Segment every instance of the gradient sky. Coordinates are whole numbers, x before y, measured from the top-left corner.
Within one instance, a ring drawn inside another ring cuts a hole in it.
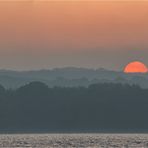
[[[34,1],[30,0],[26,1],[0,1],[0,69],[15,69],[20,70],[43,69],[58,67],[74,66],[79,67],[97,68],[102,67],[115,70],[122,70],[127,63],[134,60],[139,60],[148,65],[148,1],[104,1],[67,1]]]

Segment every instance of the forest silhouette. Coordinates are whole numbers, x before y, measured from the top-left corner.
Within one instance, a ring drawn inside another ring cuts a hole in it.
[[[148,131],[148,119],[147,115],[148,111],[148,89],[143,89],[136,85],[121,84],[105,83],[93,84],[88,87],[56,87],[50,88],[45,84],[41,82],[32,82],[14,90],[10,89],[6,89],[2,86],[0,86],[0,131],[18,131],[30,132],[34,131],[63,132],[63,131],[68,132],[83,132],[116,131],[125,131],[132,130],[136,132],[139,131]]]

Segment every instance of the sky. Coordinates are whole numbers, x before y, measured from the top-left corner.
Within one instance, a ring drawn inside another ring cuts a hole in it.
[[[98,0],[76,0],[59,0],[55,1],[31,0],[21,1],[9,0],[5,1],[1,0],[0,3],[0,69],[26,70],[43,69],[49,69],[57,67],[76,67],[99,68],[103,68],[121,71],[127,63],[137,60],[141,61],[148,65],[148,1],[120,0],[96,1]]]

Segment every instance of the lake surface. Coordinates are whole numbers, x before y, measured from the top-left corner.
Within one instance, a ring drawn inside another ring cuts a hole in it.
[[[48,148],[52,147],[59,148],[64,148],[69,147],[67,148],[73,147],[84,148],[82,147],[97,148],[95,147],[102,148],[128,148],[148,148],[148,134],[1,134],[0,137],[0,147],[15,148],[16,147],[24,148],[28,147],[33,148],[31,147],[44,148]]]

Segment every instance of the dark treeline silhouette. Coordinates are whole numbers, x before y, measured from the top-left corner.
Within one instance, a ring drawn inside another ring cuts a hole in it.
[[[134,85],[131,86],[127,84],[115,84],[111,83],[97,84],[90,85],[89,87],[79,87],[67,88],[58,87],[50,88],[43,83],[39,82],[32,82],[24,86],[23,86],[16,90],[7,90],[0,86],[0,131],[43,131],[58,132],[63,131],[70,132],[109,131],[148,131],[148,89],[142,89],[138,86]]]

